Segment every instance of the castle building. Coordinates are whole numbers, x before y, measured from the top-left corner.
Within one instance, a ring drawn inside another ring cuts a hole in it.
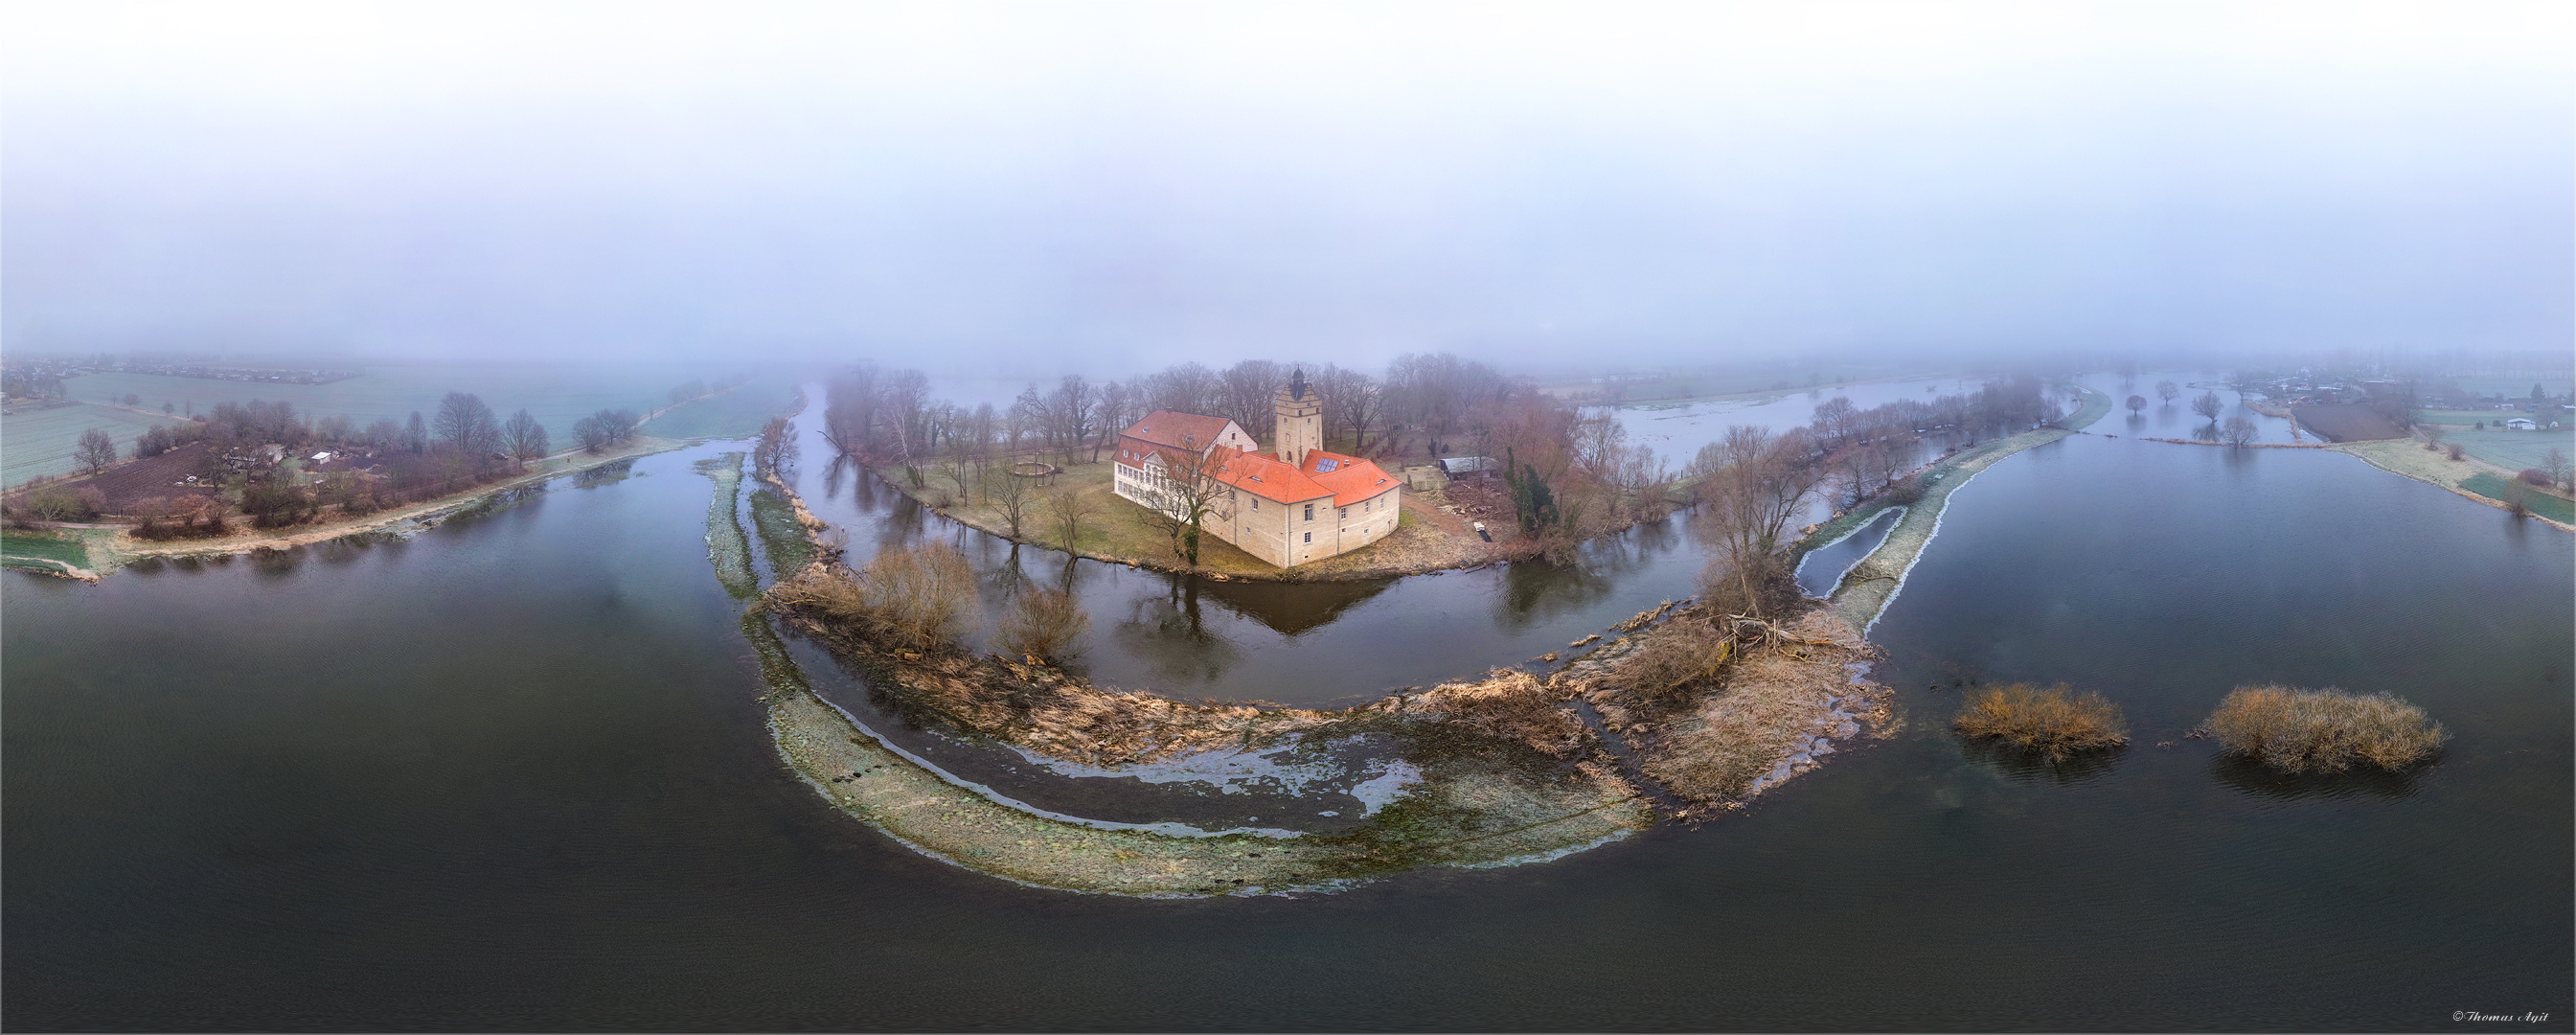
[[[1176,516],[1186,513],[1193,498],[1203,505],[1202,530],[1276,566],[1288,568],[1345,553],[1383,538],[1398,528],[1403,483],[1371,461],[1324,450],[1320,397],[1298,371],[1275,398],[1275,450],[1263,452],[1239,424],[1225,418],[1158,410],[1121,432],[1114,460],[1114,492],[1126,500]]]

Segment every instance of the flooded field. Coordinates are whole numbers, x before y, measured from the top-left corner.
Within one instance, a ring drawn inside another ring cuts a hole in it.
[[[2576,540],[2329,452],[2194,449],[2128,441],[2081,435],[2001,461],[1955,491],[1934,539],[1875,629],[1903,728],[1711,824],[1663,827],[1537,866],[1411,872],[1335,894],[1161,901],[1034,890],[931,860],[838,812],[784,764],[765,724],[763,672],[709,551],[709,478],[741,444],[709,443],[405,539],[121,572],[98,586],[5,576],[5,947],[13,1028],[1546,1028],[1550,1029],[2447,1028],[2458,1009],[2569,1014],[2571,825]],[[850,528],[854,554],[935,535],[964,544],[997,601],[1014,578],[1068,579],[1096,619],[1090,668],[1102,680],[1190,696],[1327,701],[1508,666],[1686,592],[1701,555],[1679,523],[1640,529],[1565,567],[1520,566],[1345,586],[1207,584],[1020,550],[946,523],[844,469],[837,477],[809,441],[798,484],[819,515]],[[2408,776],[2281,779],[2228,762],[2185,733],[2235,684],[2273,681],[2400,693],[2456,732],[2440,762]],[[1963,687],[2000,680],[2063,681],[2120,703],[2135,731],[2129,749],[2087,764],[2045,767],[1970,749],[1946,730]],[[1272,821],[1257,797],[1159,799],[1140,775],[1131,794],[878,716],[897,741],[975,778],[1057,788],[1042,806],[1124,823]],[[864,715],[866,683],[793,643],[819,688]],[[1357,790],[1387,772],[1325,773]]]

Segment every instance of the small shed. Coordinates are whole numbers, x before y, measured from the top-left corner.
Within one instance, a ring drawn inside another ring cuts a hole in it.
[[[1452,480],[1473,477],[1491,477],[1502,472],[1502,463],[1494,458],[1478,456],[1445,458],[1438,462],[1443,474]]]
[[[2534,420],[2528,418],[2516,417],[2503,422],[2511,430],[2535,430],[2537,426]]]

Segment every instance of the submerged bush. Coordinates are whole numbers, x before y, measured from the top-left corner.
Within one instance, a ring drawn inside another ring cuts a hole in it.
[[[961,552],[943,543],[883,551],[854,577],[846,569],[810,570],[778,584],[769,595],[775,603],[808,610],[821,619],[856,626],[863,635],[895,646],[928,652],[951,649],[977,618],[976,574]]]
[[[1079,641],[1090,629],[1090,620],[1071,594],[1061,589],[1031,588],[1019,593],[997,627],[997,641],[1007,652],[1048,661],[1060,661],[1079,655]]]
[[[2073,753],[2119,747],[2127,742],[2125,722],[2121,710],[2094,691],[2075,696],[2065,684],[2043,689],[2022,682],[1972,692],[1953,726],[1968,738],[1997,740],[2059,760]]]
[[[2385,693],[2357,695],[2334,688],[2307,690],[2276,685],[2251,685],[2238,688],[2225,698],[2206,724],[2224,749],[2285,772],[2342,772],[2360,761],[2393,771],[2431,756],[2450,736],[2441,724],[2430,720],[2422,709]]]

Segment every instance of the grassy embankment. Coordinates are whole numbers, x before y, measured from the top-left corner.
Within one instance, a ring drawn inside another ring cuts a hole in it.
[[[2013,454],[2058,440],[2082,430],[2112,411],[2110,396],[2086,388],[2083,405],[2057,428],[2042,428],[1983,443],[1934,462],[1918,474],[1924,486],[1922,498],[1911,504],[1879,548],[1849,571],[1831,598],[1830,606],[1839,618],[1864,633],[1900,587],[1903,577],[1934,534],[1949,495],[1978,472]],[[1892,504],[1882,499],[1869,501],[1816,528],[1793,549],[1792,560],[1863,525]]]
[[[2501,507],[2506,478],[2516,477],[2516,473],[2473,459],[2455,461],[2448,459],[2447,452],[2424,450],[2420,438],[2338,444],[2331,449],[2351,455],[2383,470],[2432,485],[2491,506]],[[2566,499],[2533,488],[2526,501],[2535,516],[2555,526],[2576,532],[2576,507]]]

